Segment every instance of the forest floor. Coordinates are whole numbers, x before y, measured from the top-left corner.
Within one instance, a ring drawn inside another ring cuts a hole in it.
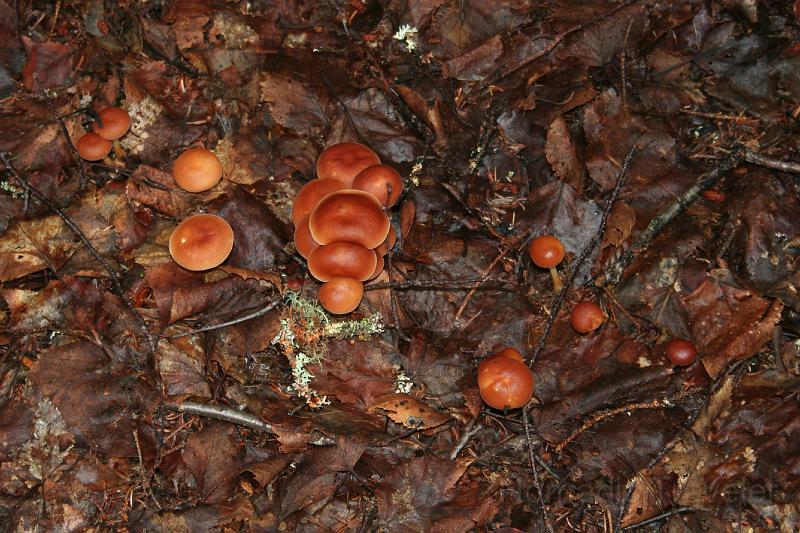
[[[799,531],[800,527],[800,130],[800,2],[743,0],[509,1],[450,0],[314,1],[140,0],[0,0],[0,512],[0,531],[455,532],[470,531]],[[392,217],[399,241],[354,314],[327,316],[315,302],[319,286],[293,248],[290,214],[294,194],[313,177],[321,149],[342,140],[365,143],[407,180],[402,198]],[[222,215],[235,230],[234,252],[219,269],[191,273],[172,262],[166,242],[179,221],[200,211]],[[477,364],[501,345],[519,348],[534,374],[534,400],[523,409],[499,411],[483,405],[476,381]],[[131,114],[132,127],[105,162],[82,162],[72,147],[97,110],[119,104]],[[198,144],[213,150],[223,164],[224,180],[210,191],[191,195],[178,188],[169,173],[176,155]],[[542,233],[558,236],[568,253],[559,269],[566,287],[554,293],[549,272],[530,264],[527,243]],[[569,326],[571,308],[584,299],[598,302],[608,317],[600,329],[581,336]],[[701,356],[689,367],[672,366],[663,345],[675,336],[693,341]]]

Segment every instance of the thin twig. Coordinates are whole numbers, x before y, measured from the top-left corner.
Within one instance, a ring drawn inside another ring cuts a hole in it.
[[[622,531],[632,530],[656,523],[668,518],[681,514],[696,512],[696,509],[689,507],[680,507],[663,513],[638,523],[622,528]]]
[[[522,413],[523,423],[531,470],[533,474],[534,484],[537,491],[540,506],[542,510],[545,527],[548,533],[553,533],[553,528],[550,522],[547,508],[544,502],[544,498],[535,458],[529,420],[529,407],[527,404],[523,409]]]
[[[233,409],[225,406],[186,400],[180,403],[167,402],[163,404],[163,407],[169,410],[181,413],[220,420],[251,429],[273,435],[278,435],[272,425],[251,414]],[[314,440],[310,441],[310,444],[321,446],[328,446],[334,444],[334,440],[326,436],[321,436]]]
[[[147,339],[151,352],[155,352],[158,342],[157,338],[151,333],[147,324],[121,286],[118,273],[98,251],[82,231],[60,208],[50,201],[47,197],[31,184],[18,172],[9,159],[7,153],[0,152],[0,159],[9,171],[22,186],[27,191],[48,208],[61,218],[65,224],[79,239],[92,255],[103,267],[109,274],[115,294],[122,300],[125,305],[133,314],[140,328]]]
[[[472,296],[481,284],[479,283],[472,287],[465,297],[462,303],[454,317],[455,322],[459,320]],[[507,247],[501,251],[485,270],[483,274],[484,279],[498,262],[507,254],[511,247]]]
[[[280,300],[276,300],[262,308],[247,315],[222,323],[209,325],[190,331],[172,335],[166,338],[172,339],[198,334],[204,332],[217,330],[248,321],[265,315],[277,306],[280,302]]]
[[[492,289],[498,289],[507,287],[511,289],[516,288],[517,284],[515,281],[487,277],[458,280],[443,280],[417,281],[377,283],[365,287],[365,291],[389,289],[400,290],[441,290]],[[506,287],[499,287],[496,285],[502,285]]]
[[[450,460],[455,460],[456,458],[473,436],[483,429],[483,425],[477,422],[477,418],[472,418],[462,432],[462,435],[457,444],[451,452],[450,455]]]
[[[598,286],[615,285],[620,279],[625,269],[631,262],[635,256],[647,248],[661,231],[685,209],[698,198],[701,193],[716,184],[721,178],[738,165],[742,158],[738,150],[734,150],[724,159],[718,162],[715,168],[698,179],[693,186],[676,198],[676,200],[650,221],[647,227],[623,254],[607,268],[595,278],[588,280],[586,284],[593,283]]]
[[[753,164],[780,171],[790,173],[800,174],[800,163],[783,161],[767,157],[748,149],[744,149],[743,152],[745,160]]]

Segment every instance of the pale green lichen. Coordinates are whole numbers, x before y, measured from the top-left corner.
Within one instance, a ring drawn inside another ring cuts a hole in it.
[[[293,382],[291,388],[297,395],[303,398],[310,407],[319,407],[329,403],[327,397],[319,395],[310,385],[315,375],[309,370],[309,366],[323,363],[327,352],[327,341],[333,339],[339,340],[353,338],[366,339],[371,335],[382,332],[384,328],[379,315],[375,314],[356,321],[350,320],[341,320],[331,321],[318,302],[302,298],[297,292],[287,291],[285,297],[287,304],[280,322],[281,328],[271,343],[281,346],[292,367]]]
[[[394,39],[404,42],[409,51],[413,51],[418,47],[416,39],[418,33],[418,29],[409,25],[402,25],[393,36]]]

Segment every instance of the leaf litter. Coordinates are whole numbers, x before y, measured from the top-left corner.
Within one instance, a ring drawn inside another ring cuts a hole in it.
[[[309,1],[229,3],[178,0],[171,2],[0,3],[0,148],[9,164],[0,181],[0,531],[621,531],[794,531],[798,529],[800,335],[798,189],[798,9],[785,2],[627,0],[623,2]],[[408,179],[394,224],[401,242],[355,314],[330,317],[315,302],[317,286],[294,251],[289,221],[293,195],[314,175],[314,161],[325,146],[342,140],[366,143]],[[172,264],[166,243],[177,222],[198,212],[221,213],[235,229],[236,245],[224,268],[192,274]],[[534,373],[534,401],[523,412],[491,410],[480,403],[475,371],[482,358],[509,344],[524,353]],[[73,160],[72,144],[108,104],[127,108],[133,126],[111,158],[95,164]],[[182,150],[199,143],[215,151],[224,167],[223,183],[204,194],[186,194],[170,178],[171,163]],[[547,272],[530,264],[526,245],[541,233],[557,235],[568,254],[560,269],[569,289],[559,301]],[[597,301],[610,319],[596,332],[580,336],[569,326],[569,311],[581,300]],[[688,368],[669,366],[663,345],[675,335],[694,341],[701,359]]]

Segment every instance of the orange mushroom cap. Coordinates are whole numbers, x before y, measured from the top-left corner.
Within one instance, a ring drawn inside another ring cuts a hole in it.
[[[363,170],[353,179],[352,186],[355,189],[362,190],[371,194],[385,207],[388,208],[396,204],[403,190],[403,180],[401,176],[393,167],[383,164],[379,164],[367,168]]]
[[[112,142],[101,137],[95,133],[91,132],[85,134],[78,139],[75,145],[77,151],[81,158],[90,161],[94,161],[101,160],[109,154],[112,148]]]
[[[326,148],[320,155],[316,164],[317,177],[321,179],[335,179],[350,187],[356,175],[366,168],[380,163],[379,157],[367,146],[357,143],[339,143]]]
[[[103,123],[101,128],[97,122],[94,123],[93,128],[96,133],[103,138],[109,140],[115,140],[126,134],[130,127],[131,122],[129,114],[125,109],[118,107],[106,107],[98,113],[100,120]]]
[[[372,250],[354,242],[341,241],[317,247],[308,255],[308,264],[309,272],[317,279],[324,282],[328,281],[335,277],[353,278],[358,281],[365,281],[371,276],[375,269],[376,263],[376,255]]]
[[[183,189],[191,193],[202,192],[210,189],[220,182],[222,174],[222,167],[220,161],[214,153],[204,148],[191,148],[182,152],[174,162],[172,173],[177,184]]]
[[[307,260],[312,251],[320,246],[313,238],[308,227],[308,215],[295,227],[294,238],[295,247],[300,255]]]
[[[489,357],[506,357],[511,358],[524,363],[524,358],[520,352],[516,349],[512,347],[504,347],[491,356]]]
[[[319,202],[327,195],[345,188],[345,185],[340,181],[332,179],[317,179],[311,181],[301,188],[295,197],[292,209],[292,222],[295,226],[306,217],[310,215]]]
[[[325,283],[321,287],[319,291],[318,297],[321,304],[328,312],[335,314],[346,314],[351,312],[357,308],[360,303],[363,296],[363,283],[351,278],[336,277]]]
[[[493,356],[482,361],[478,368],[478,382],[480,395],[486,404],[497,409],[512,409],[522,407],[531,399],[533,392],[533,377],[531,372],[525,364],[514,357],[499,357]]]
[[[217,267],[226,259],[232,250],[234,239],[234,234],[230,225],[221,217],[209,214],[200,214],[188,218],[179,224],[172,234],[169,241],[169,249],[174,261],[184,268],[195,271],[205,270]]]
[[[697,349],[693,343],[687,340],[679,338],[676,338],[669,341],[665,347],[665,354],[672,364],[680,366],[687,366],[692,364],[697,358],[698,353]]]
[[[367,248],[374,248],[380,245],[387,237],[390,226],[390,221],[377,200],[368,193],[351,189],[345,189],[328,195],[320,201],[310,216],[309,227],[314,240],[322,245],[340,241],[346,241],[358,243]]]
[[[390,226],[389,232],[386,239],[380,245],[375,248],[376,253],[382,256],[386,254],[389,250],[393,248],[396,242],[396,233],[393,226]]]
[[[371,280],[379,276],[383,270],[385,265],[385,261],[383,255],[375,251],[376,261],[376,265],[374,270],[372,274],[367,280]]]
[[[577,304],[573,309],[570,316],[570,322],[573,328],[579,333],[587,333],[595,330],[605,321],[606,317],[601,308],[595,302],[585,301]]]
[[[535,264],[541,268],[552,268],[558,265],[563,259],[565,255],[565,250],[563,245],[560,240],[553,236],[549,235],[545,235],[536,238],[530,243],[529,250],[530,257]]]

